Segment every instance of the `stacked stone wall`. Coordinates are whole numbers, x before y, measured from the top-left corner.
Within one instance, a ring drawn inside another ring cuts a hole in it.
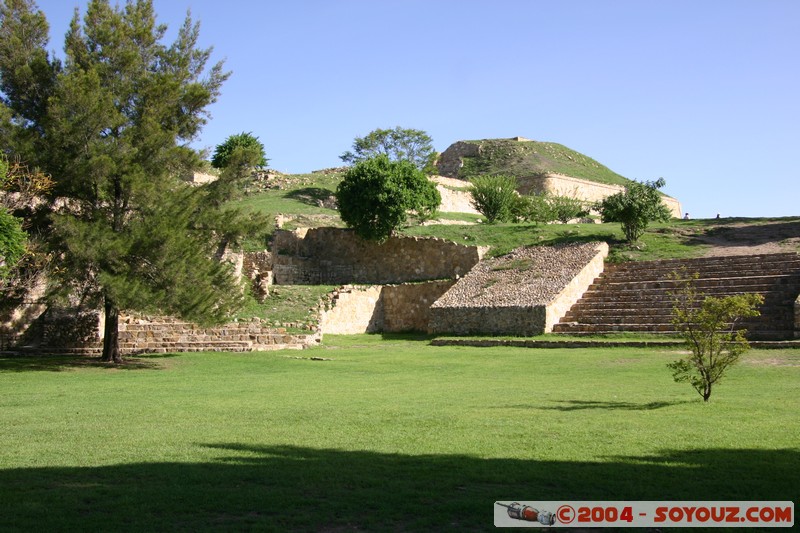
[[[800,339],[800,297],[799,295],[794,304],[794,337]]]
[[[246,322],[237,322],[215,327],[202,327],[170,317],[138,316],[121,315],[119,325],[120,352],[125,355],[152,353],[207,351],[265,351],[290,348],[299,349],[318,344],[322,336],[316,332],[301,334],[287,333],[286,329],[272,327],[256,319]],[[45,353],[75,353],[89,355],[99,355],[102,351],[103,316],[100,311],[50,310],[38,320],[39,333],[35,346],[19,347],[13,349]]]
[[[265,351],[291,348],[300,349],[319,343],[320,339],[319,334],[288,334],[284,328],[273,328],[256,319],[246,322],[239,322],[213,327],[201,327],[194,324],[167,317],[147,317],[125,316],[120,319],[119,331],[120,349],[125,354],[205,351]]]
[[[427,332],[430,319],[430,308],[434,302],[450,289],[456,280],[445,280],[426,283],[390,285],[383,288],[383,308],[384,322],[382,332]]]
[[[349,334],[387,332],[427,332],[430,318],[430,306],[454,284],[453,280],[395,285],[360,287],[349,286],[340,288],[335,294],[332,307],[321,314],[320,331],[324,334]]]
[[[38,343],[43,347],[63,348],[67,350],[73,350],[86,348],[91,349],[102,348],[100,332],[102,325],[102,317],[100,312],[96,310],[67,309],[49,308],[39,320],[40,329]]]
[[[459,335],[482,334],[531,336],[543,333],[546,325],[546,305],[535,305],[521,306],[486,306],[476,307],[466,306],[462,307],[432,308],[431,312],[429,332],[437,334],[450,334]]]
[[[324,334],[350,334],[373,333],[382,331],[384,321],[382,299],[382,286],[371,286],[369,287],[344,287],[339,289],[333,299],[333,306],[328,310],[322,312],[320,319],[320,331]]]
[[[350,230],[334,228],[317,228],[293,232],[275,231],[273,243],[273,270],[276,284],[389,284],[454,278],[466,274],[480,259],[482,252],[478,247],[460,245],[443,239],[410,237],[391,237],[381,244],[361,239]]]

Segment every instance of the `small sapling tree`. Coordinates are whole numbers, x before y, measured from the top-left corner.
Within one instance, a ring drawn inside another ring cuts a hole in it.
[[[360,236],[365,239],[382,241],[389,237],[394,231],[407,222],[409,212],[413,212],[420,218],[429,218],[434,214],[441,202],[441,196],[433,183],[409,161],[390,161],[387,155],[383,154],[360,162],[346,172],[342,181],[337,188],[336,197],[341,219]]]
[[[698,275],[688,276],[684,273],[673,273],[672,277],[677,283],[677,288],[672,292],[673,304],[673,325],[683,338],[691,353],[687,356],[666,365],[673,371],[673,377],[676,382],[688,382],[707,402],[712,394],[712,388],[749,348],[744,329],[737,329],[737,323],[743,318],[761,315],[757,308],[764,301],[760,294],[749,293],[720,298],[702,295],[697,289],[695,283]]]
[[[603,222],[620,222],[626,239],[630,243],[636,242],[642,235],[650,223],[658,221],[665,222],[671,218],[671,213],[661,200],[658,190],[667,184],[662,177],[657,180],[650,182],[642,182],[634,181],[625,187],[625,191],[607,197],[597,205],[597,209],[601,214]]]
[[[472,198],[472,204],[486,219],[489,224],[497,222],[506,222],[513,219],[516,212],[520,211],[521,202],[516,191],[517,182],[515,177],[501,175],[487,175],[476,177],[471,180],[472,184],[470,191]]]

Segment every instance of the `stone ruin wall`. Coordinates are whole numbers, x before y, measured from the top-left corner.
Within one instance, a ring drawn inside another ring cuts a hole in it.
[[[435,183],[441,197],[441,202],[438,211],[448,213],[468,213],[477,215],[481,214],[472,206],[472,196],[469,190],[469,183],[463,180],[441,176],[431,176],[429,179]]]
[[[334,299],[334,306],[321,314],[320,331],[324,334],[340,334],[422,332],[427,332],[430,318],[430,306],[454,284],[456,280],[446,280],[411,284],[359,287],[344,287],[339,289]]]
[[[525,178],[531,184],[524,193],[535,192],[539,193],[544,192],[558,195],[575,197],[587,202],[598,202],[611,195],[624,191],[624,187],[617,185],[605,184],[553,173],[540,177]],[[673,217],[679,218],[683,216],[681,204],[677,199],[667,196],[662,196],[662,201],[668,208]]]
[[[381,244],[360,239],[352,230],[332,228],[299,229],[292,232],[280,230],[275,232],[273,240],[273,271],[275,284],[393,284],[441,279],[449,279],[464,275],[479,261],[483,251],[477,247],[460,245],[443,239],[412,237],[391,237]]]
[[[149,353],[162,353],[208,351],[240,352],[245,351],[266,351],[282,349],[301,349],[318,344],[322,338],[318,332],[311,332],[307,334],[287,333],[286,328],[275,328],[255,319],[244,322],[235,322],[215,327],[203,327],[171,317],[121,314],[119,324],[119,343],[121,354],[126,355]],[[71,309],[54,310],[50,309],[42,318],[38,326],[41,330],[36,343],[31,349],[37,353],[72,353],[88,355],[98,355],[102,353],[103,313],[96,311],[78,311]]]
[[[211,327],[203,327],[176,319],[167,317],[152,317],[140,315],[121,316],[119,330],[120,350],[125,354],[212,351],[238,352],[245,351],[266,351],[284,349],[301,349],[318,344],[321,339],[320,333],[299,334],[287,333],[285,328],[272,327],[257,319]]]
[[[494,306],[474,307],[470,306],[460,307],[436,308],[431,309],[430,333],[448,335],[470,335],[479,334],[533,336],[544,332],[546,321],[546,310],[544,304],[534,306]]]
[[[800,340],[800,294],[794,304],[794,337]]]

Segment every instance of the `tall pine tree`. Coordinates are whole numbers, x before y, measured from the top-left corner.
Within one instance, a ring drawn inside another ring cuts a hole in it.
[[[59,286],[103,306],[105,313],[103,360],[120,361],[118,326],[119,310],[157,311],[175,314],[200,323],[222,322],[240,304],[240,292],[227,265],[213,259],[220,243],[233,241],[244,227],[236,213],[223,213],[225,203],[219,200],[219,188],[188,189],[179,181],[179,173],[200,162],[198,154],[188,146],[207,119],[206,108],[215,101],[228,74],[220,62],[208,68],[211,50],[198,48],[199,26],[188,15],[173,44],[163,44],[166,26],[157,24],[151,0],[129,0],[123,7],[113,6],[106,0],[91,0],[82,22],[77,9],[66,36],[64,64],[45,53],[47,22],[30,0],[6,0],[0,12],[0,35],[14,37],[14,41],[0,48],[0,84],[20,151],[27,147],[33,162],[49,172],[57,183],[53,194],[64,199],[52,218],[51,239],[59,261]],[[29,72],[23,66],[33,58],[38,66]]]

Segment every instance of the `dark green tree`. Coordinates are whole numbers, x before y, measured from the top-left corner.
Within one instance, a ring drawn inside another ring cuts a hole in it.
[[[626,239],[630,243],[636,242],[643,234],[651,222],[665,222],[670,220],[671,213],[664,203],[658,190],[667,184],[662,177],[657,180],[650,182],[642,182],[634,181],[625,187],[625,191],[607,197],[598,204],[597,208],[601,215],[603,222],[620,222]]]
[[[427,133],[421,130],[402,128],[398,126],[393,129],[377,129],[362,137],[354,139],[352,149],[342,154],[339,159],[348,164],[354,164],[379,155],[385,155],[392,161],[407,161],[413,164],[416,168],[431,173],[436,156],[436,152],[432,145],[432,139]]]
[[[429,181],[424,174],[408,161],[390,161],[387,155],[383,154],[360,162],[346,172],[336,191],[336,197],[341,219],[362,238],[381,241],[386,239],[397,229],[406,223],[410,211],[422,219],[431,217],[441,202],[441,197],[433,182]]]
[[[6,126],[3,141],[8,142],[12,136],[18,152],[24,149],[25,153],[17,153],[24,161],[33,162],[41,145],[36,145],[35,140],[41,140],[46,120],[48,97],[52,95],[61,63],[46,52],[49,28],[44,14],[37,10],[33,0],[5,0],[0,6],[0,96],[0,103],[5,109],[0,115],[6,122],[11,120],[19,127],[10,135]],[[9,145],[1,147],[8,152]]]
[[[65,290],[82,290],[81,297],[98,299],[106,312],[103,359],[119,361],[118,322],[120,310],[158,311],[175,314],[204,324],[222,321],[239,305],[240,293],[227,265],[213,259],[221,240],[234,238],[236,213],[222,213],[221,192],[205,188],[190,190],[180,184],[178,169],[200,164],[199,155],[188,146],[206,121],[208,105],[215,101],[227,76],[220,62],[208,68],[211,50],[197,48],[199,26],[188,15],[173,44],[163,44],[166,27],[157,23],[151,0],[128,0],[123,7],[112,7],[107,0],[90,0],[82,23],[77,10],[65,39],[65,59],[62,65],[45,54],[46,30],[44,17],[29,0],[6,0],[0,20],[0,34],[38,35],[0,54],[0,79],[14,129],[25,134],[41,155],[35,162],[53,176],[56,183],[54,194],[64,198],[63,207],[52,216],[51,240],[54,252],[60,259],[58,285]],[[33,76],[19,76],[20,58],[36,58],[41,64]]]
[[[13,216],[4,208],[0,206],[0,280],[6,277],[9,272],[17,263],[22,257],[25,252],[25,244],[27,237],[26,233],[22,230],[21,221],[17,218]]]
[[[252,161],[251,165],[258,168],[266,167],[268,163],[268,159],[266,159],[264,147],[257,137],[250,132],[243,132],[243,133],[231,135],[222,143],[217,146],[211,159],[211,163],[214,168],[221,169],[227,168],[234,159],[234,155],[239,154],[237,159],[240,163],[243,161]]]

